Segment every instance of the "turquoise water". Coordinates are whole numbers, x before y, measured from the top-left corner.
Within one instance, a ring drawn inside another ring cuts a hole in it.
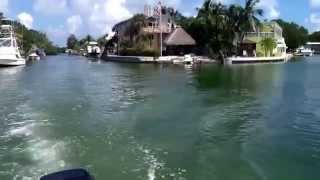
[[[0,69],[0,179],[30,180],[38,179],[41,175],[59,170],[82,167],[87,169],[99,180],[156,180],[160,179],[179,180],[286,180],[320,179],[320,82],[320,58],[313,58],[282,64],[254,65],[224,67],[212,65],[192,69],[173,65],[121,64],[97,62],[92,62],[82,57],[57,56],[23,67]]]

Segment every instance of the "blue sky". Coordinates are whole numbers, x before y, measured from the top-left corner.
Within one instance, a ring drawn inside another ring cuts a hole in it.
[[[96,37],[108,32],[115,23],[129,17],[133,14],[139,12],[143,12],[144,4],[155,4],[155,0],[0,0],[0,11],[4,12],[6,16],[14,19],[18,19],[28,27],[46,32],[52,41],[59,45],[64,45],[66,38],[70,33],[75,33],[78,37],[82,37],[87,34],[91,34]],[[320,0],[261,0],[259,7],[265,10],[265,14],[264,19],[282,18],[289,21],[293,21],[308,28],[311,31],[320,30]],[[162,0],[166,5],[173,6],[186,15],[193,15],[196,13],[195,9],[201,5],[204,0]],[[217,0],[226,4],[233,3],[243,3],[244,0]]]

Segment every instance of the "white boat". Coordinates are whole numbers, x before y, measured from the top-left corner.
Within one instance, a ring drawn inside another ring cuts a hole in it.
[[[288,54],[283,54],[282,56],[270,57],[232,57],[226,58],[224,64],[253,64],[265,63],[269,63],[286,62],[287,61],[292,57]]]
[[[194,63],[193,59],[191,55],[185,55],[184,58],[184,64],[191,65]]]
[[[0,28],[0,66],[15,66],[24,65],[26,64],[26,60],[21,56],[20,50],[18,46],[17,39],[13,29],[13,27],[10,23],[10,25],[1,25]]]
[[[301,47],[297,49],[295,53],[296,56],[313,56],[314,55],[314,51],[312,49],[303,47]]]
[[[92,41],[88,43],[87,47],[87,51],[86,55],[89,57],[94,57],[98,58],[100,56],[101,52],[101,50],[97,42],[93,41]]]
[[[35,52],[31,53],[28,57],[28,60],[35,61],[39,61],[40,60],[40,56]]]

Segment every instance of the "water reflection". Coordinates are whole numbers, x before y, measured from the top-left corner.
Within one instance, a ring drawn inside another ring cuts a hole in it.
[[[5,75],[14,75],[22,71],[24,67],[22,66],[18,66],[20,67],[0,67],[0,76]]]

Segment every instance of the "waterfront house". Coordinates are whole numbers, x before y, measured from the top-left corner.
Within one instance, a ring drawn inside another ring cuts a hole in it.
[[[150,7],[145,7],[145,13],[142,15],[145,17],[145,21],[143,27],[141,28],[141,32],[137,32],[137,37],[140,33],[148,36],[148,42],[146,48],[155,50],[160,52],[161,46],[161,33],[162,35],[162,46],[163,54],[168,55],[177,55],[190,53],[192,51],[192,47],[196,44],[195,40],[181,27],[176,24],[174,20],[174,15],[175,11],[171,8],[162,7],[161,18],[159,14],[151,13]],[[127,41],[130,41],[131,37],[126,33],[132,22],[132,18],[121,22],[117,24],[113,27],[113,31],[116,32],[118,38],[117,47],[117,51],[121,50],[121,44],[123,44]]]
[[[260,57],[265,56],[263,47],[260,43],[263,39],[270,38],[274,39],[276,43],[276,47],[275,48],[272,52],[272,56],[284,56],[286,53],[287,46],[283,37],[283,31],[281,27],[274,21],[270,21],[272,22],[265,22],[260,26],[258,27],[256,32],[246,32],[243,40],[240,44],[239,52],[238,52],[240,56],[255,57]]]

